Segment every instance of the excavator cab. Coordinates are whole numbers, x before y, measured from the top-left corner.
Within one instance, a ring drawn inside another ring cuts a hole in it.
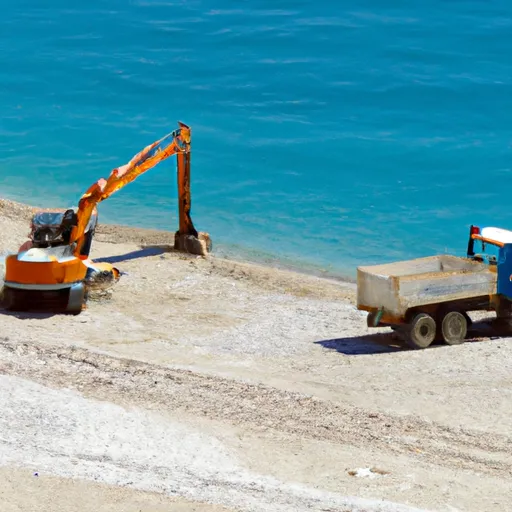
[[[46,211],[38,212],[31,218],[30,246],[36,248],[44,248],[64,246],[69,246],[71,238],[72,230],[78,226],[78,215],[74,209],[68,209],[64,211]],[[83,238],[79,253],[79,257],[88,257],[90,253],[91,245],[98,219],[97,210],[94,210],[84,231]]]
[[[78,217],[73,209],[69,209],[64,212],[39,212],[34,215],[31,221],[31,229],[30,238],[34,247],[49,247],[67,244],[68,245],[70,240],[72,228],[78,224]]]

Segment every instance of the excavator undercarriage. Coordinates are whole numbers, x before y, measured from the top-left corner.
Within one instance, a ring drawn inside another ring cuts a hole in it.
[[[64,210],[38,212],[32,217],[30,239],[19,248],[18,253],[7,256],[5,264],[5,277],[1,297],[4,309],[22,311],[42,311],[80,313],[85,306],[89,290],[112,286],[120,278],[121,272],[111,264],[94,262],[89,257],[91,246],[98,220],[97,205],[140,175],[172,155],[177,154],[177,167],[179,227],[175,234],[174,250],[205,256],[212,249],[209,234],[197,232],[190,216],[191,203],[190,192],[191,129],[186,125],[179,122],[179,128],[145,148],[131,159],[129,163],[113,170],[108,178],[98,180],[82,196],[77,207]]]

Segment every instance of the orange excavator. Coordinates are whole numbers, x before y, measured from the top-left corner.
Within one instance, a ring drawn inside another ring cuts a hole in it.
[[[107,263],[95,263],[89,257],[91,245],[98,220],[97,205],[150,169],[165,159],[175,154],[177,158],[179,229],[175,234],[174,248],[179,251],[202,255],[210,251],[211,245],[208,233],[197,233],[190,215],[190,190],[191,130],[189,126],[179,122],[179,128],[143,149],[126,164],[113,170],[107,180],[103,178],[92,185],[82,196],[76,209],[48,211],[39,211],[32,216],[30,239],[19,248],[18,253],[7,256],[5,263],[5,277],[2,291],[4,308],[9,310],[24,311],[42,310],[56,312],[80,313],[85,306],[89,290],[95,286],[114,283],[120,278],[120,270]]]

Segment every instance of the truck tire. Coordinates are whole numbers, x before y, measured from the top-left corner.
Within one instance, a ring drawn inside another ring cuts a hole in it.
[[[410,324],[408,335],[406,338],[406,342],[412,349],[424,349],[431,345],[435,338],[436,334],[436,323],[433,317],[425,313],[418,313],[412,320]]]
[[[451,345],[457,345],[463,343],[467,334],[468,323],[466,317],[463,313],[456,311],[449,311],[442,319],[441,327],[442,337],[446,344]]]

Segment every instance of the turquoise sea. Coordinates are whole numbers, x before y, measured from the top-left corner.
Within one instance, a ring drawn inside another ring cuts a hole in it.
[[[0,35],[0,195],[42,206],[74,206],[89,185],[129,159],[143,147],[176,128],[178,119],[192,126],[192,217],[197,229],[210,232],[217,253],[276,262],[354,277],[357,265],[449,252],[464,255],[470,223],[512,228],[511,188],[512,145],[512,3],[506,0],[342,1],[113,0],[65,1],[1,0]],[[175,158],[170,158],[100,205],[100,221],[174,230],[177,226]]]

